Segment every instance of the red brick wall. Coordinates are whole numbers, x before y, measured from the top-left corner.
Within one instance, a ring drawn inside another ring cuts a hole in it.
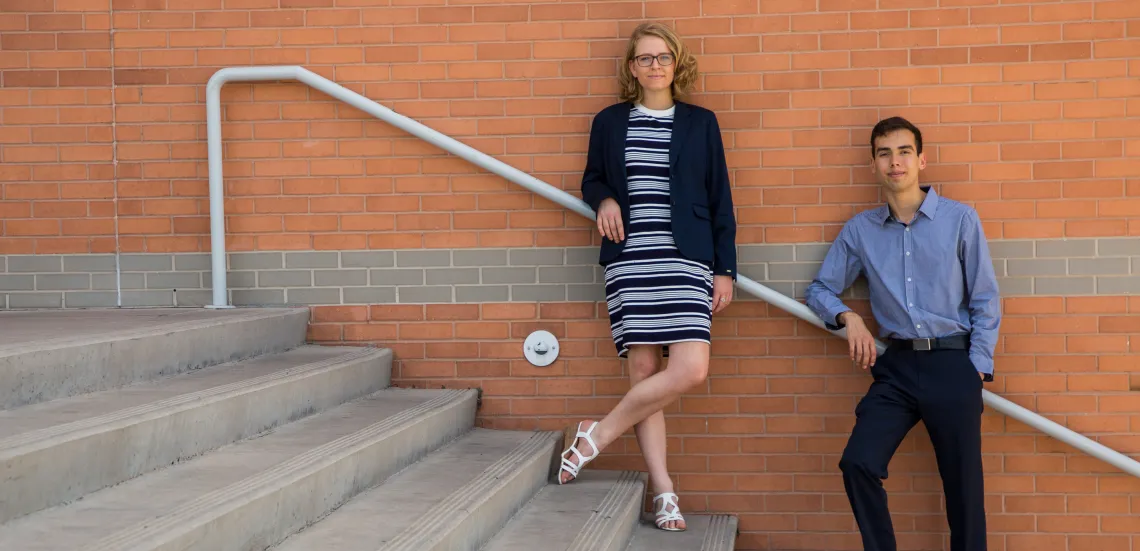
[[[992,0],[724,0],[548,2],[387,0],[30,0],[0,18],[0,254],[206,251],[208,242],[204,90],[208,77],[225,65],[299,64],[576,194],[590,117],[615,98],[615,61],[631,28],[646,18],[673,23],[697,51],[703,75],[693,101],[716,110],[725,133],[742,243],[829,242],[845,219],[878,200],[865,169],[868,127],[884,115],[903,114],[925,128],[931,167],[924,176],[946,195],[976,205],[992,240],[1140,236],[1140,2]],[[587,221],[295,83],[234,85],[224,88],[229,251],[588,246],[595,239]],[[867,377],[845,361],[842,342],[759,303],[738,302],[716,321],[713,372],[708,384],[669,407],[671,461],[686,511],[728,511],[741,516],[740,549],[858,549],[836,464]],[[314,311],[314,341],[376,343],[397,351],[398,383],[484,387],[480,423],[499,428],[557,428],[575,418],[603,413],[627,387],[596,303],[318,307]],[[1140,302],[1129,296],[1008,297],[993,391],[1128,453],[1139,453],[1140,400],[1135,398]],[[992,411],[986,417],[985,441],[992,550],[1127,550],[1140,544],[1140,483]],[[892,464],[892,500],[905,549],[947,549],[935,464],[918,429]],[[538,327],[562,338],[563,361],[539,370],[521,360],[521,338]],[[638,467],[634,444],[626,438],[597,463],[600,468]]]

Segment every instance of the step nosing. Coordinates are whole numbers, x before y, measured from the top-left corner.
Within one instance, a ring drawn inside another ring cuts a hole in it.
[[[170,322],[155,326],[132,329],[79,337],[64,337],[0,347],[0,358],[33,352],[113,342],[164,335],[170,333],[188,331],[237,323],[250,322],[266,319],[287,318],[298,314],[296,311],[252,311],[240,314],[210,318]]]
[[[385,439],[431,417],[428,412],[442,412],[448,406],[461,403],[461,398],[468,394],[469,390],[449,390],[436,397],[387,418],[365,428],[312,449],[252,476],[223,488],[208,493],[158,518],[144,521],[106,537],[85,548],[89,551],[106,550],[116,550],[132,542],[155,538],[170,531],[179,523],[187,523],[206,513],[224,508],[226,504],[242,496],[272,490],[284,482],[291,482],[299,474],[321,468],[322,464],[335,463],[356,452],[362,444]]]
[[[0,440],[0,461],[27,450],[20,449],[71,435],[79,437],[122,426],[124,421],[143,421],[160,416],[155,414],[171,414],[213,404],[223,400],[309,377],[327,369],[355,362],[380,353],[374,349],[363,349],[357,352],[352,352],[323,360],[295,366],[249,379],[176,396],[86,419],[20,434]]]
[[[730,519],[724,515],[713,515],[710,519],[709,525],[706,531],[701,548],[702,551],[715,551],[723,549],[723,545],[726,541],[730,526]]]
[[[394,551],[401,550],[414,551],[420,549],[426,540],[430,540],[448,517],[470,501],[472,496],[487,495],[489,490],[506,485],[516,477],[508,476],[512,473],[519,474],[517,467],[520,462],[538,457],[538,453],[551,445],[553,441],[548,434],[537,433],[526,441],[517,446],[510,452],[485,469],[469,482],[447,496],[380,549],[384,551]]]
[[[598,540],[613,532],[611,525],[620,520],[616,515],[622,507],[626,506],[632,494],[635,498],[639,484],[640,473],[633,471],[623,471],[615,481],[597,509],[592,513],[571,544],[567,549],[596,549]]]

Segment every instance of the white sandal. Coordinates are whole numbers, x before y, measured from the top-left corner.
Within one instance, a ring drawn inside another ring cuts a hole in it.
[[[595,422],[587,431],[583,432],[582,427],[583,422],[578,423],[577,432],[567,449],[562,452],[561,457],[561,465],[558,480],[559,486],[574,481],[583,466],[598,456],[598,448],[591,436],[592,432],[597,426],[599,422]],[[583,455],[575,446],[579,438],[584,439],[589,445],[592,450],[592,454],[588,457]],[[562,480],[561,472],[568,472],[574,477],[564,483]],[[578,457],[578,464],[574,463],[566,456],[567,452],[571,452]]]
[[[677,503],[678,496],[674,493],[670,492],[665,492],[654,497],[653,502],[655,503],[659,500],[663,501],[661,507],[656,513],[656,526],[660,529],[668,531],[684,531],[684,528],[671,528],[663,527],[664,524],[671,521],[684,521],[683,517],[679,512],[679,507]],[[670,511],[666,509],[670,504],[674,508]]]

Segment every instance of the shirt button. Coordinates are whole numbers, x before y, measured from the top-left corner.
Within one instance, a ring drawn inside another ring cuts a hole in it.
[[[905,255],[908,256],[910,256],[910,252],[908,251],[906,251]]]
[[[916,324],[916,328],[921,329],[921,324]]]
[[[910,232],[911,231],[909,227],[908,226],[905,230],[906,232]]]
[[[908,307],[913,307],[913,303],[908,303]]]
[[[909,276],[906,280],[907,282],[911,282],[912,280]]]

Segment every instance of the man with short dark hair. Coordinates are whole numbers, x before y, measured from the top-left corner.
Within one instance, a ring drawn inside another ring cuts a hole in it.
[[[1001,315],[998,288],[982,226],[975,210],[919,184],[919,173],[926,165],[920,130],[901,117],[880,120],[871,133],[872,172],[880,184],[887,204],[858,214],[846,223],[828,251],[817,277],[806,289],[806,304],[832,329],[845,328],[852,360],[863,369],[870,367],[874,382],[855,409],[856,421],[839,465],[849,500],[860,530],[865,551],[896,551],[896,543],[882,479],[886,478],[889,461],[908,432],[920,419],[925,424],[933,445],[944,488],[952,551],[985,551],[987,547],[980,431],[983,381],[992,381],[994,352]],[[838,298],[863,273],[869,283],[871,312],[888,347],[878,358],[874,339],[863,320]]]

